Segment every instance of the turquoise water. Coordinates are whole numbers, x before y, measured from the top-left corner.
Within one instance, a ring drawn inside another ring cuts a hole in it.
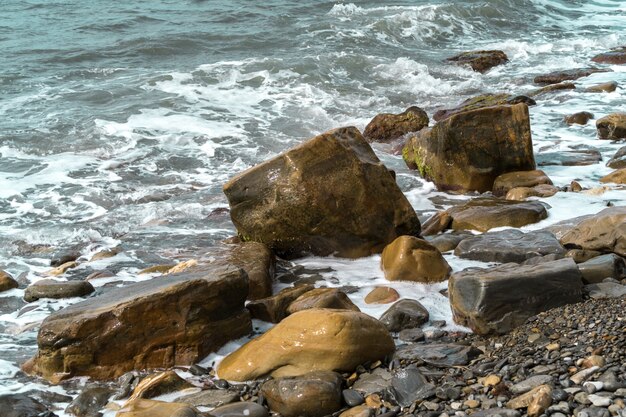
[[[104,265],[129,282],[145,266],[188,258],[234,233],[220,187],[229,177],[320,132],[349,123],[362,129],[377,112],[398,112],[414,104],[430,113],[476,94],[492,91],[522,93],[533,89],[532,77],[548,71],[588,66],[592,55],[626,43],[626,9],[622,1],[559,1],[537,0],[411,1],[338,3],[325,1],[141,1],[32,1],[2,0],[0,8],[0,267],[26,283],[42,279],[53,251],[76,246],[86,258],[104,247],[121,245],[125,253]],[[567,91],[532,107],[534,149],[560,152],[573,145],[598,146],[606,160],[619,145],[596,142],[594,125],[572,128],[561,125],[562,115],[590,109],[598,118],[612,111],[626,111],[624,68],[612,67],[613,72],[578,81],[581,86],[615,79],[621,86],[615,93],[595,95]],[[15,366],[34,353],[37,321],[64,304],[40,302],[32,312],[16,313],[24,304],[13,300],[0,306],[0,385],[12,386]],[[398,182],[420,214],[434,212],[432,187],[404,168],[401,159],[376,146],[380,158],[398,173]],[[503,49],[512,61],[483,75],[444,62],[447,57],[469,49]],[[624,205],[623,195],[614,192],[582,200],[553,200],[552,220],[599,209],[609,201]],[[592,188],[608,170],[602,165],[582,168],[546,167],[558,186],[577,178]],[[69,278],[82,279],[96,268],[84,263]],[[16,290],[2,299],[18,300],[21,290]]]

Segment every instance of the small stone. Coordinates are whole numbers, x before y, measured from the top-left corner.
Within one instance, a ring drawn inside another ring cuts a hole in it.
[[[500,376],[493,374],[478,380],[486,387],[492,387],[498,384],[501,380]]]
[[[539,388],[533,397],[527,411],[529,417],[535,417],[540,415],[551,405],[552,401],[552,389],[549,385],[544,385],[539,387]]]
[[[432,411],[436,411],[439,410],[440,406],[439,404],[434,402],[428,401],[423,401],[421,404],[422,406],[428,410]]]
[[[411,329],[404,329],[399,332],[398,337],[401,341],[410,342],[414,343],[415,342],[419,342],[424,340],[425,338],[424,332],[419,328],[413,328]]]
[[[81,392],[68,406],[64,411],[77,417],[91,417],[97,413],[108,403],[109,398],[113,393],[111,389],[102,387],[96,387],[92,388],[88,388]]]
[[[205,407],[217,407],[225,404],[229,404],[239,400],[239,392],[234,390],[214,389],[209,390],[205,390],[178,398],[176,401],[198,407],[200,406]]]
[[[510,387],[509,389],[514,395],[518,395],[523,394],[541,385],[547,384],[551,384],[553,380],[552,376],[548,375],[535,375]]]
[[[214,417],[269,417],[268,409],[256,403],[250,402],[235,402],[235,403],[224,405],[211,410],[210,415]]]
[[[338,417],[372,417],[374,414],[374,410],[366,405],[360,405],[349,409],[341,413]]]
[[[69,269],[75,268],[78,264],[78,263],[74,261],[70,261],[62,264],[59,266],[47,272],[48,275],[54,276],[58,276],[63,274]]]
[[[587,357],[582,361],[581,366],[586,369],[593,367],[600,367],[604,366],[605,362],[605,360],[602,356],[596,355],[592,355]]]
[[[388,287],[376,287],[368,294],[366,296],[364,300],[366,304],[386,304],[391,303],[398,300],[400,297],[399,293],[395,289]]]
[[[546,346],[546,349],[549,351],[554,351],[559,349],[560,347],[559,343],[551,343]]]
[[[603,383],[598,381],[599,382],[584,382],[583,387],[584,391],[590,394],[592,394],[598,391],[602,390],[602,389],[604,385]]]
[[[574,395],[574,400],[580,404],[587,405],[591,404],[591,402],[588,397],[589,397],[589,394],[586,393],[581,391]]]
[[[357,391],[351,389],[347,389],[342,391],[342,397],[347,406],[354,407],[363,404],[365,400],[362,394]]]
[[[467,400],[462,404],[467,407],[471,409],[472,409],[476,408],[480,406],[480,402],[476,400]]]
[[[581,371],[577,373],[570,377],[570,379],[574,384],[581,385],[583,381],[584,381],[596,372],[599,368],[598,366],[592,366],[592,367]]]
[[[602,396],[595,394],[590,394],[588,395],[588,399],[594,406],[601,407],[608,407],[611,403],[611,398]]]
[[[83,281],[58,281],[51,279],[45,279],[36,282],[25,289],[24,296],[24,301],[31,302],[43,298],[58,299],[76,297],[82,297],[90,294],[96,290],[89,282]]]
[[[422,304],[415,300],[407,299],[403,299],[394,304],[380,317],[380,321],[386,326],[389,331],[394,332],[398,332],[404,329],[418,327],[425,323],[429,320],[429,314],[425,307]]]

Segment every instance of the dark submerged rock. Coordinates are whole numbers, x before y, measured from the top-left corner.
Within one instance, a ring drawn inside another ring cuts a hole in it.
[[[477,51],[473,51],[465,52],[449,58],[446,60],[462,65],[467,65],[477,72],[484,73],[493,67],[507,63],[509,61],[507,56],[502,50],[481,50]]]

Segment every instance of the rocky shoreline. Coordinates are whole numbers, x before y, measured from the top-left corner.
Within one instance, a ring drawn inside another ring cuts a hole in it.
[[[54,417],[59,403],[70,403],[63,412],[79,417],[94,417],[114,413],[118,417],[264,417],[272,413],[286,417],[505,416],[605,417],[626,415],[626,207],[609,207],[593,215],[570,219],[541,230],[518,230],[549,217],[549,204],[526,199],[587,191],[573,179],[570,186],[558,188],[537,165],[538,156],[533,153],[529,109],[541,96],[571,87],[565,83],[608,69],[592,68],[547,74],[534,79],[543,88],[526,96],[488,94],[436,113],[432,127],[425,111],[413,106],[401,114],[379,114],[362,132],[351,126],[326,132],[238,175],[223,186],[238,235],[221,246],[176,264],[156,265],[139,273],[155,275],[140,283],[96,290],[90,281],[116,276],[108,270],[98,270],[83,279],[67,279],[79,265],[117,256],[123,250],[107,249],[86,260],[73,251],[53,259],[47,277],[24,289],[25,302],[86,296],[85,300],[48,315],[39,328],[37,354],[22,365],[22,372],[65,387],[76,398],[41,391],[0,396],[0,408],[10,417]],[[280,265],[309,254],[354,259],[382,253],[381,270],[391,286],[380,286],[365,297],[365,304],[390,305],[378,320],[366,314],[349,298],[350,288],[319,288],[298,278],[298,272]],[[476,196],[421,220],[396,183],[395,173],[384,166],[369,144],[376,141],[391,143],[409,167],[440,190]],[[447,281],[446,294],[456,323],[470,328],[474,333],[444,331],[447,323],[430,319],[428,311],[419,301],[403,298],[391,285],[395,280],[429,284]],[[208,368],[196,363],[233,340],[252,334],[253,319],[277,324]],[[474,51],[450,59],[482,73],[509,60],[502,51]],[[626,139],[626,113],[613,113],[596,121],[598,139],[618,141]],[[608,189],[625,191],[624,147],[606,164],[616,171],[598,180]],[[460,258],[491,263],[488,267],[453,271],[441,253],[452,252]],[[596,56],[594,62],[615,64],[626,52],[623,48]],[[294,276],[294,285],[273,295],[272,287],[281,274]],[[0,292],[25,286],[0,270]],[[573,157],[571,164],[598,163],[587,154]],[[89,377],[93,380],[83,389],[74,377]],[[589,117],[567,119],[566,123],[586,123]],[[598,91],[609,91],[611,86],[598,86]]]

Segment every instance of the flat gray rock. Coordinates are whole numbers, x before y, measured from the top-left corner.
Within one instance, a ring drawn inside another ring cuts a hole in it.
[[[396,359],[409,361],[419,359],[431,365],[442,367],[465,366],[481,352],[472,346],[452,344],[413,344],[399,348],[394,355]]]
[[[583,277],[584,282],[590,284],[600,283],[606,278],[613,278],[617,280],[620,280],[626,277],[626,260],[623,258],[615,254],[606,254],[591,259],[585,262],[578,264],[579,269]]]
[[[211,389],[213,390],[205,390],[178,398],[175,402],[185,403],[196,407],[200,406],[207,407],[218,407],[225,404],[229,404],[238,400],[239,400],[239,394],[237,391],[229,390]]]
[[[585,286],[585,291],[588,292],[590,297],[595,299],[610,298],[620,298],[626,296],[626,286],[619,283],[611,282],[600,282],[602,283],[592,284]]]

